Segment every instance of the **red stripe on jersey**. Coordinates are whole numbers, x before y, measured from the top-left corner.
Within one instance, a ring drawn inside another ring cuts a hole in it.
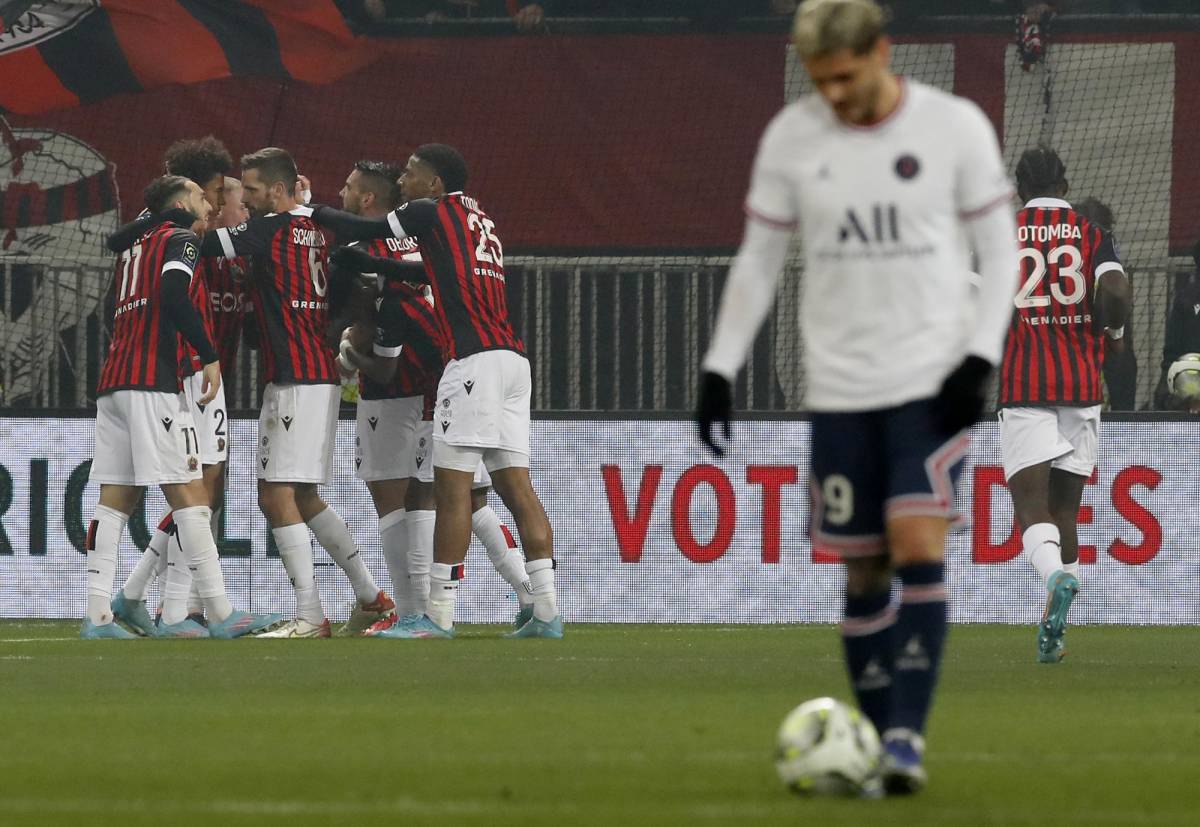
[[[468,314],[468,318],[483,350],[492,348],[492,343],[484,326],[480,324],[481,311],[480,304],[482,298],[475,275],[477,263],[462,213],[461,203],[448,201],[443,201],[440,209],[448,237],[450,250],[454,259],[459,291]]]

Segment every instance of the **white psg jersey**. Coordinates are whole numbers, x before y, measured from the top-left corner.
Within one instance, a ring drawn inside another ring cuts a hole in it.
[[[916,82],[902,80],[902,98],[894,113],[874,127],[856,127],[841,122],[818,95],[809,95],[786,107],[770,123],[761,142],[746,207],[750,217],[774,226],[800,229],[805,265],[800,321],[808,380],[807,408],[824,411],[853,411],[888,407],[935,395],[945,377],[967,355],[975,315],[970,277],[973,263],[964,222],[994,208],[1006,209],[1013,194],[990,122],[973,103]],[[1002,337],[980,354],[996,364],[1001,356]]]

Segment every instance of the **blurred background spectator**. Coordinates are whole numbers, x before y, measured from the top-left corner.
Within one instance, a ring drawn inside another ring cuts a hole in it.
[[[1184,354],[1200,352],[1200,242],[1193,248],[1193,258],[1196,268],[1191,271],[1176,275],[1170,311],[1167,322],[1159,382],[1154,395],[1154,408],[1158,410],[1185,410],[1188,406],[1170,393],[1166,383],[1166,374],[1171,364]]]

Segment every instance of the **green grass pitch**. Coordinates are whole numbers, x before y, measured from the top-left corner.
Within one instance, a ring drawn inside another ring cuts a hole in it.
[[[340,825],[385,824],[624,825],[785,824],[798,825],[1196,825],[1200,814],[1200,628],[1071,628],[1071,657],[1057,667],[1035,664],[1032,627],[954,626],[929,734],[930,787],[913,799],[874,801],[804,800],[783,791],[772,768],[773,733],[789,708],[823,693],[849,698],[836,631],[827,626],[569,626],[565,641],[506,641],[497,627],[462,627],[457,641],[78,641],[74,622],[0,622],[0,825]]]

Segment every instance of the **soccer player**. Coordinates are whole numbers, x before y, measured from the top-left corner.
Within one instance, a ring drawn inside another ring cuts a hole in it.
[[[408,202],[384,217],[371,219],[319,206],[313,219],[332,228],[341,239],[412,238],[418,240],[440,327],[446,338],[446,365],[439,384],[433,425],[436,515],[429,607],[425,615],[382,632],[381,636],[407,638],[452,638],[456,595],[471,534],[471,484],[481,458],[491,475],[494,487],[515,518],[527,561],[526,569],[533,593],[533,616],[511,635],[518,637],[560,638],[563,630],[555,591],[551,525],[529,479],[529,435],[530,373],[523,345],[511,328],[506,303],[502,245],[493,220],[463,190],[467,182],[467,165],[458,151],[444,144],[425,144],[409,157],[400,183]]]
[[[428,604],[434,541],[435,502],[433,492],[433,412],[445,345],[425,278],[417,242],[412,237],[400,240],[391,237],[341,249],[334,254],[335,269],[376,274],[377,284],[370,292],[374,341],[369,353],[360,353],[344,335],[339,363],[361,372],[361,394],[357,408],[356,473],[366,482],[379,516],[382,545],[397,601],[397,613],[371,626],[372,633],[386,631],[402,616],[425,614]],[[511,535],[486,500],[490,479],[482,461],[476,470],[472,488],[472,531],[484,543],[490,562],[514,590],[520,605],[516,624],[521,627],[532,614],[532,590],[525,573],[524,560]],[[397,182],[399,171],[376,162],[362,161],[355,165],[342,190],[344,210],[359,216],[382,217],[404,201]],[[360,631],[346,626],[348,635]]]
[[[845,616],[842,633],[847,665],[858,703],[885,739],[883,786],[889,794],[913,793],[925,784],[923,735],[946,634],[947,599],[943,559],[955,480],[970,439],[967,430],[983,411],[985,382],[1000,358],[1017,278],[1011,193],[993,128],[975,104],[891,73],[884,13],[873,0],[808,0],[796,10],[793,44],[817,91],[783,108],[766,129],[759,147],[745,208],[747,218],[741,247],[731,269],[704,369],[696,415],[702,441],[720,455],[711,428],[719,422],[729,440],[733,382],[769,310],[794,231],[802,232],[806,283],[799,319],[808,376],[807,404],[811,412],[812,541],[815,548],[839,552],[846,565]],[[975,297],[969,277],[973,248],[982,278]],[[898,609],[889,599],[893,576],[902,583]]]
[[[168,542],[177,533],[169,511],[162,519],[145,552],[113,600],[112,609],[117,619],[142,634],[154,636],[155,630],[144,604],[145,594],[155,576],[167,575],[162,592],[164,615],[168,624],[178,624],[190,615],[197,622],[203,623],[202,606],[178,544]],[[203,479],[213,514],[213,532],[215,536],[224,499],[227,423],[224,381],[211,402],[200,403],[203,365],[199,355],[184,341],[180,342],[180,370],[185,396],[191,406],[199,440]],[[218,138],[210,136],[176,141],[165,152],[164,163],[167,174],[184,176],[199,185],[214,219],[223,208],[226,176],[233,164],[230,154]],[[210,282],[216,273],[215,260],[200,259],[195,266],[189,293],[203,321],[210,340],[218,344],[222,339],[214,327],[209,295]],[[221,360],[222,365],[232,365],[232,361]]]
[[[211,511],[200,471],[200,441],[188,402],[182,394],[178,372],[178,335],[184,336],[203,361],[200,403],[207,404],[217,396],[221,379],[216,353],[188,293],[200,245],[196,232],[203,229],[211,209],[197,183],[183,177],[168,175],[151,182],[145,193],[146,207],[155,214],[172,207],[187,211],[194,220],[189,227],[157,222],[122,254],[116,282],[116,303],[110,347],[97,387],[96,447],[90,477],[101,485],[99,503],[87,534],[88,610],[80,633],[83,638],[130,638],[134,636],[115,624],[111,606],[111,589],[121,534],[146,485],[159,484],[173,512],[177,535],[210,620],[208,629],[183,617],[176,623],[164,617],[155,633],[161,637],[235,637],[260,631],[280,619],[276,616],[260,616],[234,610],[228,600],[210,525]]]
[[[1051,148],[1035,148],[1022,154],[1016,170],[1018,193],[1025,205],[1017,217],[1021,278],[1000,374],[999,415],[1004,471],[1020,527],[1024,554],[1049,592],[1037,636],[1038,662],[1057,663],[1063,658],[1066,617],[1079,588],[1077,517],[1085,484],[1096,468],[1105,342],[1120,340],[1132,293],[1111,235],[1063,200],[1068,190],[1065,165]]]

